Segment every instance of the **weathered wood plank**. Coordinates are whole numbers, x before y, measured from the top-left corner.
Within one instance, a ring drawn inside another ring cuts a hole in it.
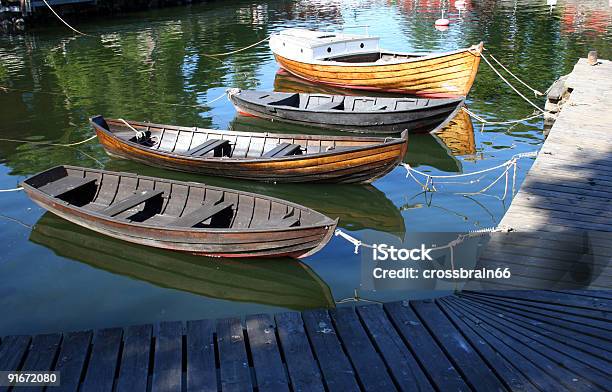
[[[60,372],[60,386],[51,388],[54,391],[72,391],[76,392],[79,388],[86,360],[88,356],[92,335],[92,331],[84,331],[80,332],[73,332],[64,334],[56,365],[54,370]]]
[[[331,319],[326,310],[315,310],[303,312],[303,318],[306,330],[309,337],[327,387],[331,391],[359,391],[359,387],[351,364],[344,352]]]
[[[482,360],[479,355],[449,320],[433,300],[424,300],[420,301],[410,301],[415,312],[451,360],[462,374],[473,390],[486,392],[489,391],[503,391],[505,388],[490,369]]]
[[[139,325],[126,328],[119,375],[116,388],[117,392],[125,392],[143,390],[147,388],[152,339],[152,325]]]
[[[381,358],[374,348],[368,336],[358,318],[353,307],[338,307],[330,312],[342,343],[356,371],[357,376],[361,384],[365,390],[378,391],[376,390],[392,391],[396,389],[392,380]]]
[[[112,391],[116,372],[118,364],[119,354],[123,331],[121,328],[110,328],[96,331],[93,339],[93,343],[90,358],[81,391],[88,392],[108,392]]]
[[[420,320],[411,308],[408,301],[399,302],[385,303],[384,308],[395,327],[402,337],[405,343],[415,355],[437,388],[441,390],[469,391],[470,389],[456,369],[443,352],[422,324]]]
[[[289,391],[288,381],[283,363],[280,354],[276,337],[276,327],[272,316],[265,314],[260,314],[256,315],[251,315],[246,317],[246,327],[250,351],[256,376],[256,380],[258,391]]]
[[[240,320],[236,318],[225,319],[217,320],[216,326],[220,365],[220,378],[222,391],[251,391],[253,388],[248,360],[246,350],[243,329]]]
[[[154,392],[180,392],[182,387],[182,346],[183,326],[182,322],[161,322],[159,328],[155,342],[155,350],[151,390]]]
[[[567,391],[567,389],[557,383],[554,378],[543,372],[533,364],[522,356],[520,352],[515,350],[512,346],[508,346],[484,329],[479,327],[480,320],[472,316],[461,313],[447,297],[439,300],[448,317],[459,327],[464,335],[481,354],[485,360],[495,369],[497,373],[505,382],[510,390],[516,391],[553,390]]]
[[[390,373],[399,389],[406,392],[415,390],[423,392],[434,391],[433,387],[414,356],[404,343],[387,317],[381,306],[377,305],[367,305],[365,306],[358,306],[356,310],[365,326],[368,333],[373,343],[381,354]]]
[[[218,387],[215,354],[215,347],[214,334],[216,330],[214,321],[210,320],[199,320],[197,321],[188,321],[186,334],[187,346],[187,363],[186,382],[187,392],[193,392],[197,391],[206,392],[214,392],[218,391]]]
[[[505,341],[522,347],[526,352],[531,353],[531,359],[554,368],[556,374],[569,385],[575,385],[578,381],[585,390],[606,390],[610,380],[605,370],[612,370],[612,367],[609,362],[601,360],[561,343],[554,343],[539,333],[532,332],[514,323],[510,323],[498,314],[491,314],[484,311],[480,308],[469,303],[464,302],[462,307],[482,320],[489,326],[505,336]]]
[[[15,371],[20,369],[30,344],[31,339],[30,336],[18,335],[20,336],[11,336],[3,337],[0,344],[0,369],[7,371]]]
[[[275,315],[277,330],[293,390],[306,391],[318,391],[322,392],[325,390],[318,365],[315,360],[306,334],[302,319],[299,313],[291,312],[287,312]]]

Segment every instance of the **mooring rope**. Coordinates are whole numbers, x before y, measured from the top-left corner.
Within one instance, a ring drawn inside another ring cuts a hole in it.
[[[1,188],[0,193],[9,192],[14,192],[23,190],[23,188],[21,187],[16,187],[18,188],[6,189],[2,189]]]
[[[228,52],[212,54],[206,54],[206,56],[213,57],[226,56],[241,52],[243,51],[259,45],[260,44],[270,39],[270,36],[266,36],[265,38],[257,42],[243,48],[242,48]]]
[[[473,112],[468,109],[463,105],[462,110],[465,112],[471,117],[483,124],[490,125],[506,125],[520,123],[534,119],[540,117],[544,116],[544,113],[537,113],[524,118],[519,119],[515,120],[499,121],[489,121],[477,115]]]
[[[145,104],[157,104],[169,106],[188,107],[198,108],[207,106],[217,101],[226,96],[226,92],[231,88],[226,88],[222,94],[211,100],[205,102],[201,104],[187,104],[173,103],[157,101],[138,101]],[[4,86],[0,86],[0,90],[6,92],[10,91],[19,92],[32,93],[36,93],[59,96],[70,98],[74,98],[87,99],[93,98],[93,96],[77,96],[67,97],[66,94],[47,91],[37,91],[13,88]]]
[[[43,145],[57,146],[64,147],[71,147],[86,143],[92,140],[98,136],[94,135],[82,141],[72,143],[64,144],[55,143],[51,142],[39,141],[24,140],[16,139],[0,138],[0,141],[5,141],[10,142],[30,144]]]
[[[84,36],[88,36],[89,35],[82,32],[81,32],[73,27],[69,24],[63,19],[60,16],[49,4],[46,0],[43,0],[44,3],[55,16],[68,27],[75,32],[79,34]]]
[[[535,96],[542,96],[546,94],[541,92],[540,91],[533,88],[514,74],[490,53],[487,54],[500,66],[509,74],[526,87],[534,92]],[[484,48],[482,48],[486,51],[488,51],[488,49]]]
[[[433,251],[441,250],[455,247],[468,239],[482,236],[496,232],[505,232],[507,229],[496,227],[490,227],[486,228],[471,230],[464,234],[459,234],[456,239],[453,240],[444,245],[429,248]],[[375,246],[364,242],[354,237],[340,229],[335,229],[334,236],[341,237],[354,246],[354,254],[358,254],[360,248],[366,247],[369,248],[375,248]]]
[[[509,87],[527,102],[532,106],[538,110],[543,113],[545,111],[542,109],[534,103],[517,89],[492,65],[484,54],[485,53],[481,53],[481,57],[485,62]]]
[[[435,179],[446,179],[468,177],[486,173],[502,168],[505,168],[504,172],[489,185],[477,192],[465,193],[459,193],[465,195],[475,195],[484,193],[498,182],[502,177],[506,176],[506,186],[501,200],[504,200],[507,195],[508,185],[508,175],[510,168],[513,168],[513,177],[512,188],[514,194],[516,178],[516,166],[519,159],[524,158],[537,156],[537,151],[514,154],[509,160],[498,165],[488,168],[468,173],[464,173],[451,175],[431,175],[412,168],[408,163],[404,163],[400,164],[407,170],[406,178],[410,177],[426,191],[431,192],[437,192],[434,182]],[[424,185],[413,173],[423,176],[426,179]],[[484,177],[482,177],[470,183],[478,182]]]

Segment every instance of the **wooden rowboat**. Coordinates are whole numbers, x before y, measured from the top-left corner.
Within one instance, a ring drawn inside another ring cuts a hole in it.
[[[224,131],[135,122],[129,122],[129,126],[119,120],[105,119],[98,115],[90,120],[99,140],[109,154],[155,166],[182,171],[235,178],[273,182],[311,182],[368,183],[386,174],[400,163],[407,150],[408,133],[404,132],[399,138],[386,138],[280,134]],[[143,132],[140,138],[133,131]]]
[[[95,268],[147,282],[156,286],[178,290],[210,298],[260,304],[297,310],[303,310],[315,308],[333,308],[335,304],[329,286],[309,267],[298,260],[286,258],[270,259],[207,259],[197,256],[137,245],[109,237],[81,227],[47,212],[35,223],[28,240],[51,249],[56,255],[89,265]]]
[[[106,235],[139,244],[189,253],[219,257],[307,257],[317,252],[327,243],[333,234],[337,221],[308,208],[282,200],[250,193],[189,182],[182,182],[115,172],[69,166],[59,166],[33,176],[22,183],[24,190],[37,204],[57,215],[74,223]]]
[[[463,98],[445,99],[374,97],[335,95],[308,93],[292,93],[231,89],[228,93],[228,97],[240,114],[303,125],[353,132],[363,132],[381,134],[396,134],[406,130],[413,132],[427,132],[438,127],[449,117],[458,111],[463,102]]]
[[[287,29],[270,36],[270,47],[279,65],[292,74],[311,81],[346,88],[384,91],[434,97],[446,97],[467,96],[477,74],[483,43],[468,48],[442,53],[406,53],[389,51],[379,48],[379,38],[366,35],[351,35],[301,29]]]

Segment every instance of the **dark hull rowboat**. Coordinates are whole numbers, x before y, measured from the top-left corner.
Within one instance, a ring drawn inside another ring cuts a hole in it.
[[[189,182],[182,182],[107,171],[68,166],[57,166],[23,181],[22,186],[26,192],[37,204],[55,214],[76,224],[106,235],[142,245],[216,257],[276,257],[285,256],[298,258],[310,256],[322,248],[329,240],[333,234],[337,221],[308,208],[289,202],[265,196]]]
[[[100,116],[90,119],[99,140],[109,154],[155,166],[181,171],[243,179],[273,182],[323,182],[346,183],[368,183],[384,175],[401,163],[407,149],[408,133],[404,132],[397,138],[297,135],[224,131],[135,122],[124,123],[118,120],[106,119]],[[141,138],[136,137],[134,130],[143,133]]]
[[[261,91],[230,89],[227,96],[240,114],[303,125],[346,131],[387,134],[396,134],[406,130],[413,132],[428,132],[438,127],[448,118],[458,111],[464,98],[446,99],[371,97],[300,93],[269,92]]]
[[[318,308],[330,308],[334,306],[334,299],[328,286],[316,273],[305,264],[297,260],[288,258],[268,259],[203,259],[202,257],[132,244],[99,234],[74,224],[47,212],[36,223],[31,232],[29,240],[52,250],[56,255],[74,260],[116,274],[127,276],[159,286],[191,293],[210,298],[261,304],[299,310]]]
[[[389,51],[379,47],[379,38],[367,35],[356,35],[291,28],[272,35],[270,39],[270,47],[277,61],[282,68],[296,76],[310,81],[338,87],[377,91],[397,92],[407,94],[434,97],[448,97],[467,96],[475,79],[478,70],[483,44],[444,53],[406,53]]]

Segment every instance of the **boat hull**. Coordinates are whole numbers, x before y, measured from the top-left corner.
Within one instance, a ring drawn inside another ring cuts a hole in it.
[[[276,60],[282,68],[296,76],[310,81],[343,88],[392,92],[428,97],[454,97],[467,96],[472,86],[479,67],[482,43],[474,47],[446,54],[442,54],[435,56],[426,56],[422,59],[417,58],[390,64],[359,64],[331,62],[327,65],[325,61],[302,62],[290,59],[275,53]]]
[[[331,129],[348,132],[363,133],[378,135],[396,135],[401,132],[407,130],[412,133],[425,133],[434,130],[456,111],[459,102],[452,102],[430,108],[426,107],[411,110],[387,112],[383,111],[375,112],[325,111],[316,111],[294,110],[289,108],[275,107],[273,113],[265,105],[258,105],[242,99],[238,96],[229,94],[229,98],[240,115],[252,116],[274,121],[281,121],[294,124],[326,129]]]
[[[369,183],[385,175],[401,163],[407,149],[407,137],[398,142],[382,144],[347,152],[339,151],[335,153],[325,154],[302,155],[289,158],[260,160],[254,159],[195,159],[175,154],[170,154],[128,143],[97,127],[96,131],[99,141],[110,155],[137,161],[145,164],[168,169],[207,175],[211,175],[248,180],[256,180],[270,182],[287,182],[298,183],[302,182],[325,183]]]
[[[324,247],[331,238],[338,221],[325,217],[321,223],[313,224],[304,227],[235,229],[231,228],[221,229],[195,229],[188,227],[172,227],[144,225],[132,222],[128,220],[109,217],[88,209],[78,207],[50,196],[25,182],[21,184],[30,198],[41,207],[60,217],[80,226],[114,238],[141,245],[212,257],[286,257],[301,258],[308,257]],[[121,172],[122,178],[142,183],[154,181],[153,177],[141,177]],[[188,196],[172,191],[167,199],[187,205],[189,201],[179,200]],[[172,182],[171,189],[192,187],[199,184],[181,182]],[[295,208],[304,208],[298,205],[271,198],[265,198],[271,202]],[[104,173],[101,178],[98,173],[92,170],[92,174],[86,174],[86,178],[95,178],[105,184]],[[258,197],[257,195],[244,192],[240,194],[250,197]],[[105,190],[98,190],[98,197],[104,197]],[[99,203],[94,199],[93,204]],[[120,188],[116,192],[122,192]]]

